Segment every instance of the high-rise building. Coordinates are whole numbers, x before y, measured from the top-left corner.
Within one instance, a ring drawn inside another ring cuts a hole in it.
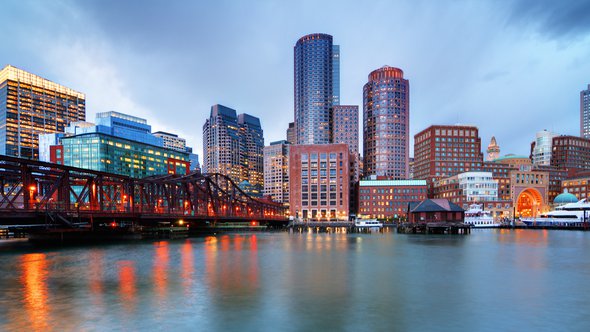
[[[555,137],[559,134],[544,130],[536,133],[536,139],[531,144],[531,156],[532,164],[535,166],[543,165],[546,166],[550,165],[553,139]]]
[[[327,144],[332,142],[331,134],[332,110],[334,96],[333,81],[334,74],[333,69],[334,58],[333,53],[333,37],[327,34],[316,33],[304,36],[299,39],[294,47],[294,97],[295,125],[297,140],[296,144]]]
[[[332,70],[333,76],[333,96],[332,105],[340,105],[340,45],[333,45],[332,63],[333,71]]]
[[[587,89],[580,92],[580,136],[586,138],[590,139],[590,83]]]
[[[294,122],[290,122],[286,133],[286,140],[291,144],[296,144],[296,135],[295,124]]]
[[[258,195],[262,193],[263,185],[263,153],[264,145],[263,132],[258,118],[247,114],[236,115],[236,110],[220,105],[212,105],[210,118],[206,120],[203,130],[203,142],[204,146],[203,159],[203,173],[219,173],[227,176],[242,187],[251,189],[253,194]]]
[[[261,193],[263,189],[264,173],[263,169],[264,165],[264,154],[263,156],[264,145],[263,130],[262,130],[259,118],[246,114],[240,114],[238,117],[239,132],[241,140],[243,172],[244,170],[241,181],[247,180],[251,186],[252,185],[257,192]]]
[[[590,139],[574,136],[557,136],[552,139],[552,151],[550,159],[551,166],[565,170],[570,178],[581,173],[586,173],[590,172]]]
[[[359,111],[358,106],[354,105],[336,105],[333,109],[333,143],[344,143],[348,145],[351,154],[359,154],[359,149],[358,115]]]
[[[0,155],[4,155],[34,159],[39,159],[39,135],[49,133],[62,133],[68,125],[72,122],[85,120],[85,94],[76,91],[15,67],[9,65],[0,70]]]
[[[176,150],[179,151],[186,151],[186,139],[179,137],[178,135],[161,131],[157,131],[159,132],[154,132],[153,135],[162,139],[163,140],[162,144],[163,147]]]
[[[492,136],[490,143],[488,146],[487,151],[487,161],[492,161],[498,158],[499,158],[500,151],[500,147],[498,145],[494,136]]]
[[[367,82],[364,86],[363,92],[364,106],[363,127],[364,177],[372,175],[385,176],[391,179],[408,179],[409,173],[409,81],[403,77],[403,70],[396,68],[385,66],[370,73]]]
[[[162,147],[163,147],[163,139],[151,133],[151,126],[147,124],[147,120],[139,117],[112,111],[107,112],[101,112],[96,114],[96,129],[92,123],[76,123],[65,130],[70,134],[80,134],[89,131],[93,132],[96,131],[108,134],[113,136]]]
[[[237,183],[241,182],[243,174],[241,147],[241,141],[236,110],[218,104],[212,106],[210,116],[206,121],[203,127],[203,173],[220,173],[230,177]]]
[[[293,216],[305,219],[322,220],[348,220],[349,212],[350,177],[349,172],[349,147],[345,144],[316,144],[312,145],[290,145],[289,158],[290,213]]]
[[[272,200],[278,202],[285,204],[289,204],[289,151],[290,145],[288,141],[281,141],[271,142],[270,145],[264,148],[264,189],[263,194],[266,196],[271,196]]]
[[[483,156],[481,152],[481,140],[478,133],[478,128],[474,126],[452,125],[433,125],[414,135],[414,179],[425,179],[429,181],[429,184],[439,179],[453,176],[460,173],[481,169],[483,161]]]

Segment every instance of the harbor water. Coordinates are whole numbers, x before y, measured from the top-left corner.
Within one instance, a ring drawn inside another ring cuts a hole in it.
[[[354,234],[332,233],[260,233],[225,235],[165,241],[145,241],[105,245],[39,248],[24,242],[0,241],[0,331],[373,331],[590,331],[590,233],[578,231],[512,230],[475,230],[469,235],[411,235],[391,233]]]

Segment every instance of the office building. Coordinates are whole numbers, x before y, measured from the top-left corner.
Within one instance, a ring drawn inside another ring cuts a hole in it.
[[[394,180],[380,179],[376,176],[372,176],[368,179],[359,181],[358,198],[359,202],[358,207],[358,215],[365,217],[383,219],[391,221],[396,221],[406,218],[408,206],[410,202],[424,201],[427,197],[427,185],[425,180]]]
[[[296,145],[290,146],[289,156],[290,208],[290,215],[300,218],[323,221],[334,220],[348,220],[349,212],[350,177],[349,172],[349,147],[345,144],[315,144],[313,145]]]
[[[294,122],[290,122],[288,126],[287,132],[286,135],[286,140],[291,144],[296,144],[296,135],[295,124]]]
[[[271,142],[270,145],[264,148],[264,196],[270,196],[273,201],[279,202],[285,204],[289,204],[289,150],[290,146],[289,142],[282,140],[284,141]]]
[[[580,92],[580,136],[585,138],[590,139],[590,83],[587,89]]]
[[[332,108],[334,96],[333,81],[334,74],[333,69],[334,58],[333,53],[333,39],[331,35],[315,33],[301,37],[297,42],[294,48],[294,110],[297,144],[328,144],[332,142],[331,136]]]
[[[161,131],[153,132],[153,136],[158,137],[162,139],[162,146],[166,148],[175,150],[180,151],[186,151],[186,139],[178,137],[178,135]]]
[[[9,65],[0,70],[0,155],[5,155],[33,159],[39,159],[39,135],[50,133],[63,133],[66,127],[72,122],[85,120],[85,95],[81,93],[28,72]]]
[[[241,141],[243,173],[241,181],[247,180],[249,183],[260,196],[263,190],[264,173],[263,169],[264,163],[264,153],[263,155],[264,145],[263,130],[262,130],[259,118],[246,114],[240,114],[238,117],[239,133]]]
[[[367,177],[372,175],[383,176],[393,179],[407,179],[409,175],[409,81],[404,78],[402,69],[385,66],[370,73],[368,77],[368,82],[364,85],[363,94],[363,134],[364,170],[363,175]]]
[[[333,50],[332,55],[332,71],[333,79],[332,77],[333,85],[333,94],[332,105],[340,105],[340,45],[333,45],[332,50]]]
[[[542,165],[546,166],[550,165],[551,161],[552,144],[554,136],[555,138],[559,134],[544,130],[536,133],[536,139],[531,144],[531,156],[532,164],[536,166]]]
[[[343,143],[348,145],[351,154],[359,154],[359,115],[358,117],[359,110],[357,105],[338,105],[333,107],[333,143],[337,144],[339,143]]]
[[[581,173],[586,173],[590,172],[590,139],[574,136],[562,135],[564,136],[557,136],[552,138],[552,150],[550,160],[550,165],[557,168],[565,170],[568,177],[573,177]]]

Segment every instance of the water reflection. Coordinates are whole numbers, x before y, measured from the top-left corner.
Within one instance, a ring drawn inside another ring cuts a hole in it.
[[[194,277],[194,258],[192,245],[191,241],[187,239],[181,247],[181,277],[185,295],[189,295],[193,283]]]
[[[31,254],[26,254],[21,257],[21,275],[20,280],[23,287],[23,297],[24,305],[30,328],[34,331],[44,331],[49,329],[48,295],[47,282],[48,270],[48,265],[46,255],[41,253],[35,253]]]
[[[153,279],[156,295],[159,301],[161,301],[166,298],[168,283],[167,285],[169,258],[169,242],[165,241],[154,243],[155,249],[155,256],[153,268]]]
[[[103,274],[104,270],[103,263],[104,255],[102,251],[98,250],[92,250],[89,254],[89,268],[88,272],[89,286],[90,293],[93,299],[94,305],[98,306],[102,306],[102,298],[104,290],[103,287]]]
[[[119,275],[119,289],[120,299],[122,303],[124,309],[128,314],[134,312],[136,307],[136,281],[135,262],[126,260],[127,261],[121,261],[118,263]]]

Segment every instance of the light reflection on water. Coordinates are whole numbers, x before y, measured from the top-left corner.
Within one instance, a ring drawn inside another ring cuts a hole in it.
[[[226,235],[180,240],[83,247],[41,249],[23,245],[10,249],[2,247],[0,253],[3,270],[0,277],[0,331],[123,330],[284,330],[291,331],[314,330],[468,330],[590,330],[590,323],[586,318],[590,305],[590,278],[590,233],[580,232],[509,230],[475,230],[470,236],[436,236],[385,234],[362,234],[266,233]]]

